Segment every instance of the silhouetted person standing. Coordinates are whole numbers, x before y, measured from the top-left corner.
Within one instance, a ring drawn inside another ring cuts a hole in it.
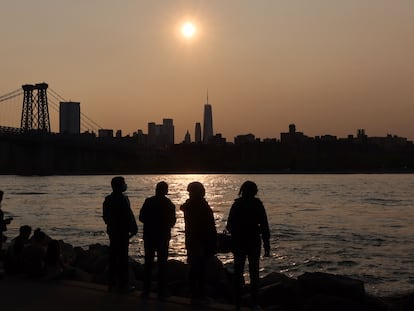
[[[213,212],[205,198],[205,187],[199,182],[193,182],[188,185],[187,190],[189,193],[189,199],[180,207],[184,213],[185,227],[185,243],[187,251],[187,260],[190,266],[190,282],[192,299],[194,303],[204,302],[205,298],[204,288],[205,284],[205,274],[208,259],[215,254],[217,234],[214,219]]]
[[[167,196],[168,192],[168,184],[162,180],[156,186],[155,196],[146,199],[140,211],[139,219],[144,225],[143,233],[145,256],[145,261],[144,284],[143,296],[147,297],[150,291],[152,270],[154,262],[155,254],[157,254],[158,276],[157,288],[159,297],[164,297],[167,295],[166,288],[167,264],[169,244],[171,237],[171,228],[175,225],[176,219],[175,210],[175,206]]]
[[[270,256],[270,234],[266,212],[263,204],[261,200],[255,197],[258,191],[257,185],[251,181],[247,181],[242,184],[239,193],[239,197],[234,202],[230,210],[227,225],[227,230],[231,233],[232,237],[234,261],[236,306],[240,308],[240,300],[241,288],[244,282],[243,277],[244,266],[247,257],[249,264],[250,288],[252,300],[252,308],[258,306],[257,296],[259,285],[259,264],[261,249],[261,239],[262,239],[265,252],[264,256]]]
[[[137,234],[138,230],[135,218],[130,206],[129,198],[123,194],[127,189],[127,185],[125,182],[124,178],[119,176],[112,179],[111,184],[113,192],[104,199],[103,206],[103,217],[104,221],[107,226],[107,232],[109,236],[110,243],[109,250],[109,290],[112,290],[117,285],[121,291],[125,291],[129,290],[128,285],[128,254],[129,240],[132,236]]]

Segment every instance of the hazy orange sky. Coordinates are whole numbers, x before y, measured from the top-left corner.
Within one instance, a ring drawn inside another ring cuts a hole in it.
[[[81,111],[105,128],[122,129],[125,135],[142,128],[146,134],[148,121],[161,123],[163,118],[174,118],[177,142],[182,141],[187,128],[194,139],[194,123],[202,121],[207,87],[213,111],[214,131],[233,141],[234,135],[252,133],[261,138],[276,137],[292,123],[301,131],[310,136],[329,134],[341,137],[356,133],[357,128],[364,128],[369,136],[384,136],[389,133],[414,139],[414,0],[254,0],[165,1],[99,0],[38,0],[34,1],[0,1],[0,95],[19,88],[22,84],[44,82],[68,100],[81,102]],[[193,38],[185,39],[180,32],[180,26],[190,19],[197,29]],[[52,118],[52,131],[58,131],[57,120]]]

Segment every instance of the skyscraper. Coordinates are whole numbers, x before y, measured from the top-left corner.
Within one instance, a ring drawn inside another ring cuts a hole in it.
[[[195,143],[199,143],[203,142],[201,140],[201,125],[198,121],[195,125]]]
[[[149,122],[148,125],[148,141],[147,141],[149,145],[170,145],[174,144],[174,130],[173,119],[172,119],[167,118],[163,119],[163,124],[157,124],[154,122]]]
[[[204,114],[203,133],[203,143],[208,143],[213,136],[213,127],[212,112],[212,108],[211,106],[208,102],[208,91],[207,93],[207,101],[204,107]]]
[[[163,139],[165,144],[172,145],[174,144],[174,130],[173,119],[163,119],[162,132]]]
[[[80,102],[60,102],[59,111],[59,132],[62,134],[80,134]]]

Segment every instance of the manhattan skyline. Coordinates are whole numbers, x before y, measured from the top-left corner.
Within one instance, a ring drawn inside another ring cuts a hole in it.
[[[124,1],[120,4],[109,1],[81,1],[61,2],[42,0],[35,3],[9,2],[0,4],[1,66],[0,95],[26,84],[45,81],[68,100],[81,103],[81,111],[106,128],[121,129],[126,135],[146,126],[149,121],[167,117],[174,119],[177,141],[182,140],[187,130],[193,133],[194,123],[202,121],[205,92],[209,88],[209,102],[213,107],[214,133],[221,133],[230,140],[240,134],[254,133],[258,138],[276,137],[294,122],[310,136],[329,134],[343,137],[363,127],[370,136],[384,136],[388,133],[414,139],[414,90],[412,86],[414,79],[414,37],[414,3],[408,0],[386,1],[352,0],[341,3],[326,1],[198,1],[150,2]],[[193,38],[184,38],[178,29],[189,19],[196,29]]]

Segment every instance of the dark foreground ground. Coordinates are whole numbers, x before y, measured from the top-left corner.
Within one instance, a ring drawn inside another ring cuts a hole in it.
[[[159,311],[166,310],[224,310],[234,310],[232,306],[222,304],[212,303],[207,306],[192,306],[188,298],[174,297],[170,297],[164,301],[156,300],[155,298],[145,299],[140,298],[140,292],[136,291],[129,294],[119,294],[107,292],[106,287],[101,285],[81,282],[69,281],[31,281],[15,278],[5,277],[0,282],[0,311],[50,311],[54,310],[59,311],[95,311],[118,310],[126,311],[133,310],[155,310]]]

